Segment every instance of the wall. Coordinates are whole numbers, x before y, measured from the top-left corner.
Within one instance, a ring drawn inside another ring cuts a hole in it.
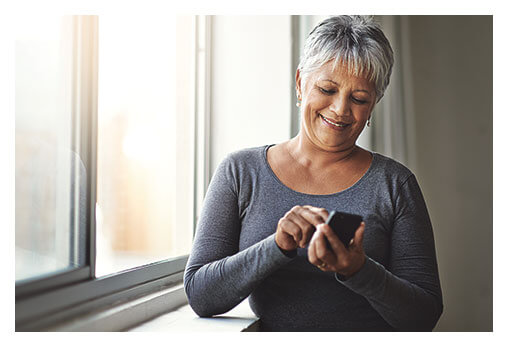
[[[244,148],[282,142],[290,138],[290,93],[295,91],[289,89],[290,82],[294,75],[290,70],[291,48],[290,16],[213,16],[212,21],[212,38],[211,135],[211,167],[212,173],[222,159],[230,152]]]
[[[411,51],[416,125],[416,137],[417,175],[427,202],[434,228],[440,274],[444,299],[444,311],[436,331],[492,331],[492,166],[492,16],[410,16]]]

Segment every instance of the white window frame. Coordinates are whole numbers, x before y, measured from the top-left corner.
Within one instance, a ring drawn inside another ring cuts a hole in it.
[[[119,305],[150,294],[174,288],[169,296],[172,301],[165,306],[158,305],[149,312],[143,308],[137,312],[144,312],[137,317],[114,326],[116,330],[123,330],[187,303],[182,286],[184,269],[189,255],[178,257],[145,265],[100,278],[95,278],[95,259],[96,255],[95,230],[97,140],[97,88],[98,56],[98,16],[72,16],[74,20],[74,35],[76,46],[74,50],[73,111],[74,119],[79,122],[79,133],[75,137],[75,146],[82,159],[87,170],[87,209],[86,214],[87,250],[87,261],[84,267],[42,278],[16,282],[15,326],[17,331],[33,331],[48,330],[72,318],[82,316],[91,311]],[[211,21],[210,16],[195,16],[194,26],[195,46],[195,72],[194,81],[195,97],[194,112],[195,116],[194,181],[194,227],[210,177],[209,142],[210,106],[210,53]]]

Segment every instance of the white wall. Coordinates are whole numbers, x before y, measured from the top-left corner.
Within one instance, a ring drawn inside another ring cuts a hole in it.
[[[493,276],[492,271],[492,167],[492,16],[409,16],[411,41],[412,70],[414,79],[414,102],[416,126],[416,151],[418,172],[416,172],[428,206],[434,229],[440,274],[444,300],[444,312],[436,328],[439,331],[492,331]]]
[[[290,71],[291,47],[290,16],[213,16],[212,21],[212,49],[211,122],[211,169],[213,173],[218,164],[229,152],[244,148],[282,142],[290,138],[290,128],[291,94],[290,83],[294,73]]]

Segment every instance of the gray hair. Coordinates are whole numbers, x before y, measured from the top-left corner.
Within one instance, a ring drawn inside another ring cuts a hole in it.
[[[334,58],[334,69],[339,62],[346,65],[349,73],[353,75],[366,75],[375,84],[377,101],[381,99],[389,83],[391,73],[394,60],[391,46],[380,27],[371,16],[336,16],[325,19],[312,30],[306,40],[303,53],[298,68],[303,81],[306,75]]]

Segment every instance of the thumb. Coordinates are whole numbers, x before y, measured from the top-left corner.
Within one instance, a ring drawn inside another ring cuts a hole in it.
[[[365,223],[362,221],[360,225],[356,231],[353,240],[353,247],[357,248],[361,248],[363,247],[363,243],[365,227]]]

